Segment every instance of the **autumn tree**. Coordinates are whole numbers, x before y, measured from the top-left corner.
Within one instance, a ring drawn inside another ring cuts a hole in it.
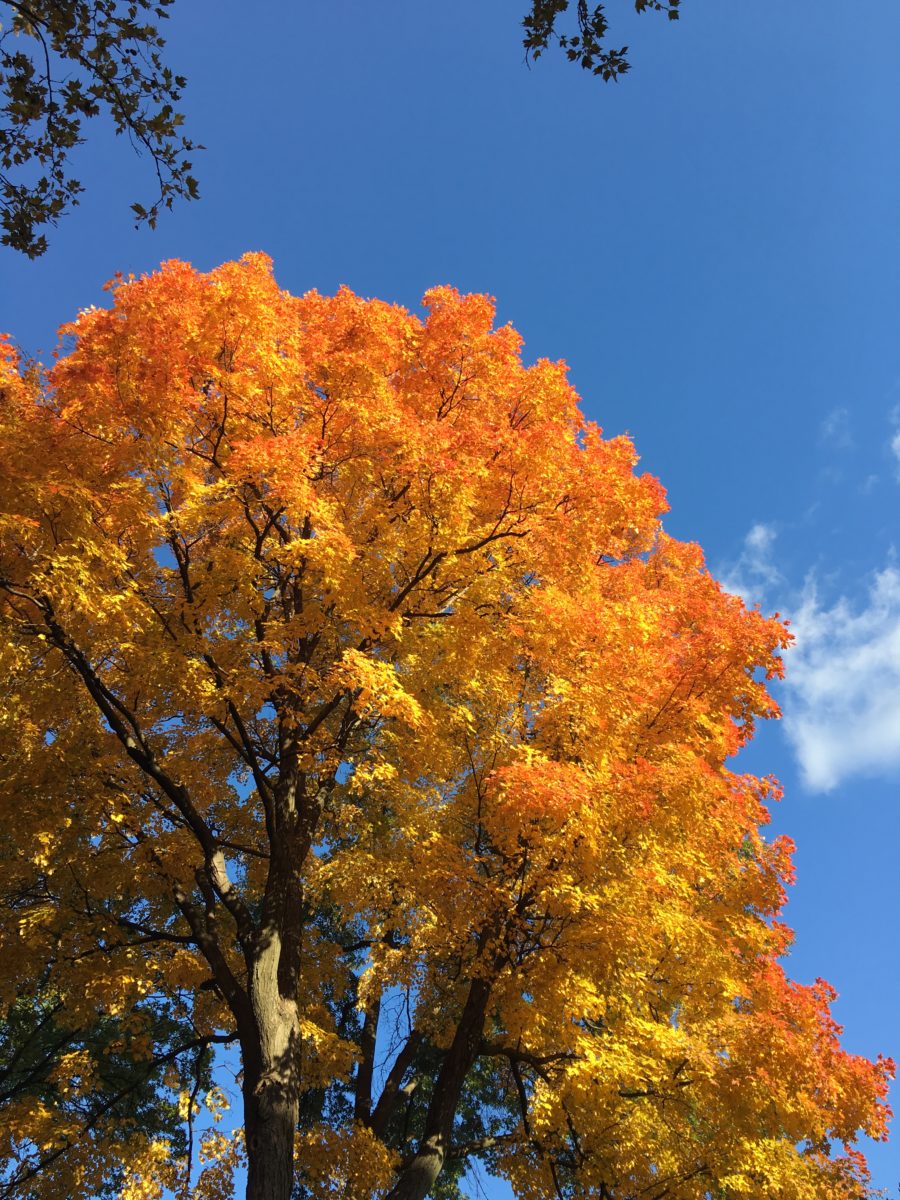
[[[53,226],[78,200],[83,185],[71,175],[71,153],[84,139],[84,123],[102,115],[141,152],[148,154],[156,174],[156,198],[148,205],[134,203],[136,219],[154,226],[161,209],[170,208],[176,198],[194,198],[198,193],[190,159],[196,147],[179,132],[183,119],[177,108],[185,81],[163,59],[164,42],[159,26],[173,0],[0,0],[0,242],[33,258],[47,250],[46,227]]]
[[[791,868],[789,842],[762,834],[776,786],[728,765],[759,719],[777,715],[765,681],[780,673],[786,629],[720,589],[696,548],[662,533],[663,490],[641,474],[628,438],[605,439],[581,414],[562,363],[523,364],[518,334],[494,326],[491,301],[440,287],[426,295],[426,318],[351,294],[291,296],[278,288],[262,255],[201,274],[182,262],[114,286],[112,308],[88,310],[63,331],[68,348],[46,375],[4,347],[0,396],[0,588],[3,637],[0,774],[5,840],[0,848],[2,1007],[13,1022],[39,986],[62,1043],[34,1081],[5,1099],[2,1196],[87,1196],[113,1163],[127,1164],[122,1197],[229,1195],[228,1170],[245,1155],[250,1199],[453,1196],[466,1165],[478,1160],[522,1198],[837,1200],[870,1195],[858,1135],[884,1136],[889,1068],[842,1051],[827,983],[794,984],[780,965],[791,935],[778,918]],[[102,1064],[118,1054],[141,1066],[128,1102],[156,1112],[167,1091],[183,1120],[199,1118],[204,1092],[190,1083],[195,1056],[230,1038],[240,1051],[243,1131],[212,1126],[200,1141],[201,1173],[171,1126],[103,1106]]]

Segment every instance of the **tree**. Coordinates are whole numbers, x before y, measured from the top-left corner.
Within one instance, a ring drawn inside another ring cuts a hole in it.
[[[628,47],[607,48],[606,39],[609,27],[605,4],[588,5],[588,0],[552,0],[532,0],[532,5],[523,22],[525,33],[524,44],[527,56],[538,59],[554,40],[565,53],[568,60],[606,81],[614,81],[629,70]],[[632,0],[636,12],[664,12],[671,21],[680,17],[680,0]],[[574,7],[576,27],[566,34],[559,31],[560,21]]]
[[[185,80],[161,61],[165,43],[158,28],[173,0],[2,0],[0,10],[0,242],[35,258],[48,248],[44,227],[51,226],[77,201],[83,185],[69,174],[71,151],[83,141],[83,123],[105,113],[119,134],[126,134],[136,149],[148,153],[155,169],[159,194],[151,205],[133,204],[136,217],[154,227],[161,209],[171,207],[175,199],[198,196],[190,156],[197,147],[178,133],[183,118],[176,108]]]
[[[124,1020],[149,1064],[174,1050],[150,1016],[172,1014],[199,1044],[235,1037],[241,1053],[244,1139],[211,1132],[195,1197],[228,1194],[223,1172],[245,1152],[250,1200],[343,1195],[410,1200],[457,1194],[461,1170],[477,1159],[523,1197],[839,1199],[870,1194],[857,1134],[884,1137],[889,1061],[869,1062],[841,1050],[828,985],[790,982],[780,962],[791,936],[778,917],[790,871],[790,844],[762,836],[774,782],[736,773],[727,762],[775,707],[764,682],[780,673],[786,629],[718,587],[697,549],[661,532],[661,485],[639,474],[628,438],[605,439],[580,414],[562,364],[522,365],[520,337],[494,325],[491,301],[440,287],[426,296],[427,318],[349,293],[295,298],[278,289],[265,257],[253,254],[204,276],[182,262],[113,286],[112,308],[88,310],[63,331],[70,346],[46,376],[5,348],[0,409],[0,590],[4,630],[0,787],[15,843],[1,858],[4,888],[20,898],[1,918],[6,1010],[34,978],[65,1004],[67,1027],[90,1030],[98,1012]],[[72,1139],[26,1103],[5,1120],[6,1196],[87,1194],[84,1183],[59,1184]],[[174,1138],[95,1127],[91,1154],[130,1162],[127,1198],[190,1190],[190,1165]],[[183,1078],[154,1080],[193,1113]]]

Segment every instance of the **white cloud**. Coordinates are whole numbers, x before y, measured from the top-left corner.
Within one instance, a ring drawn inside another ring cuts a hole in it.
[[[758,522],[746,535],[739,558],[719,574],[725,587],[750,603],[760,602],[765,611],[777,609],[789,617],[796,643],[785,652],[786,679],[782,689],[783,729],[795,755],[805,785],[813,791],[828,792],[852,776],[900,775],[900,571],[890,558],[886,567],[874,573],[865,597],[854,605],[845,596],[830,604],[822,603],[811,575],[799,594],[793,591],[776,564],[774,527]],[[896,440],[900,458],[900,430]]]
[[[782,582],[782,576],[774,561],[774,547],[777,535],[773,526],[758,522],[751,527],[745,538],[741,552],[737,560],[725,568],[721,580],[723,586],[729,591],[741,596],[749,606],[762,601],[768,589]]]
[[[864,604],[853,607],[844,597],[830,607],[821,607],[813,584],[808,584],[791,620],[797,644],[787,653],[783,729],[795,752],[806,786],[815,791],[829,791],[852,775],[888,775],[900,770],[900,571],[890,565],[875,575]]]

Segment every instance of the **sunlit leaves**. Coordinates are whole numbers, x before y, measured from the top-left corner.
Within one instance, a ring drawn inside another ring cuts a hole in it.
[[[763,833],[777,784],[735,772],[733,757],[761,720],[778,714],[765,682],[780,674],[787,630],[718,587],[698,548],[665,535],[661,484],[637,471],[634,447],[584,421],[562,364],[523,365],[519,335],[493,325],[492,301],[435,288],[420,315],[351,294],[291,296],[277,287],[266,258],[254,254],[204,276],[182,262],[113,286],[112,308],[88,311],[64,331],[70,347],[46,375],[19,367],[7,345],[0,359],[0,582],[3,625],[0,794],[14,816],[0,858],[9,911],[0,928],[12,1006],[27,979],[44,978],[85,1038],[98,1011],[120,1020],[147,1008],[191,1028],[167,1087],[182,1102],[198,1047],[234,1034],[260,1088],[276,1077],[298,1131],[296,1181],[309,1197],[353,1186],[364,1196],[410,1186],[411,1166],[436,1144],[444,1195],[452,1195],[465,1162],[477,1156],[525,1198],[589,1193],[619,1200],[663,1190],[675,1200],[730,1194],[796,1200],[839,1200],[866,1187],[858,1131],[883,1136],[888,1065],[846,1055],[829,1012],[830,989],[792,984],[779,963],[791,937],[779,918],[791,872],[791,844]],[[158,1136],[136,1154],[146,1194],[187,1175],[182,1146]],[[218,1196],[241,1147],[221,1134],[197,1137],[210,1161],[196,1195]],[[136,1061],[156,1062],[168,1045],[150,1020],[128,1032]],[[43,1138],[52,1120],[33,1095],[17,1120]],[[99,1163],[122,1147],[98,1127],[91,1149]]]

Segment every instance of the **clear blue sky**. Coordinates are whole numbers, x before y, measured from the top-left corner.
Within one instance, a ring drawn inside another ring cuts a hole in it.
[[[181,0],[169,25],[169,61],[191,78],[186,100],[190,134],[209,148],[196,158],[203,199],[164,217],[157,232],[133,232],[127,205],[152,197],[150,167],[104,133],[87,146],[77,162],[88,189],[80,210],[57,230],[45,259],[33,264],[3,252],[0,321],[29,353],[49,354],[57,325],[88,304],[104,302],[99,286],[116,271],[142,272],[173,256],[207,268],[254,248],[272,254],[280,283],[294,292],[346,285],[412,307],[438,281],[497,296],[500,316],[523,331],[529,355],[566,358],[587,410],[610,433],[631,432],[644,462],[670,489],[669,532],[702,543],[714,570],[767,608],[792,614],[801,641],[790,657],[784,723],[767,729],[747,757],[748,768],[778,774],[787,790],[774,824],[797,839],[799,876],[787,916],[798,932],[790,968],[801,981],[822,975],[836,985],[848,1049],[900,1056],[900,565],[895,558],[900,539],[900,7],[881,0],[684,0],[682,22],[630,15],[625,0],[610,0],[608,11],[632,49],[634,72],[617,86],[604,86],[551,57],[525,67],[517,27],[527,0],[305,0],[293,3]],[[870,1151],[876,1183],[894,1189],[900,1176],[900,1149],[889,1146]]]

